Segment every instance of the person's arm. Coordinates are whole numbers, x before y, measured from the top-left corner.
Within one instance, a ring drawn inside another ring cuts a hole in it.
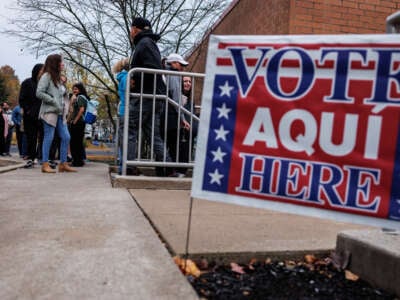
[[[45,73],[40,79],[38,83],[36,94],[36,96],[40,99],[46,104],[50,106],[54,107],[58,109],[58,111],[62,111],[62,109],[59,104],[54,98],[48,91],[50,87],[50,83],[51,79],[49,74]]]
[[[181,77],[179,76],[171,76],[171,74],[168,78],[169,84],[169,89],[171,93],[172,98],[175,102],[183,107],[181,104],[182,102],[181,82]],[[180,111],[180,118],[182,126],[184,129],[188,130],[190,129],[190,125],[188,121],[186,119],[185,115],[183,111]],[[175,109],[177,114],[179,114],[179,108],[174,106],[174,110]]]
[[[28,87],[29,89],[28,83],[27,81],[23,81],[20,88],[19,96],[18,101],[21,108],[25,109],[28,104],[29,99],[28,98]]]
[[[79,109],[74,119],[73,120],[73,124],[76,124],[82,117],[85,111],[85,106],[83,102],[83,101],[87,101],[81,98],[83,97],[79,96],[78,95],[77,101],[76,99]]]
[[[11,115],[12,117],[11,118],[14,124],[19,125],[20,125],[19,110],[18,108],[14,108],[12,111],[12,115]]]

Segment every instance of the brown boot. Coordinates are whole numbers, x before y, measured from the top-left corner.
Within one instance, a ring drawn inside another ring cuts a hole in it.
[[[63,162],[65,163],[60,163],[58,166],[58,171],[61,172],[77,172],[77,171],[69,166],[67,162]]]
[[[43,162],[42,165],[42,169],[41,169],[43,173],[56,173],[56,171],[50,167],[48,162]]]

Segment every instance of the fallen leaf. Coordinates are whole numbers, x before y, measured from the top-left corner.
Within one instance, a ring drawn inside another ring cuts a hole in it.
[[[296,266],[296,262],[294,261],[285,261],[285,265],[287,269],[291,270],[295,268]]]
[[[353,281],[357,281],[359,278],[359,276],[355,274],[348,270],[345,270],[345,278],[348,280]]]
[[[250,270],[255,270],[254,266],[253,266],[256,262],[257,264],[257,259],[253,258],[254,259],[251,259],[248,266]]]
[[[245,273],[242,267],[236,263],[231,262],[233,263],[230,264],[231,268],[232,271],[240,274],[244,274]]]
[[[188,259],[183,259],[178,256],[176,256],[172,259],[174,259],[175,265],[176,263],[184,275],[191,275],[197,277],[199,277],[201,273],[199,269],[198,269],[196,265],[192,260]]]
[[[307,254],[309,255],[305,255],[305,260],[308,264],[312,264],[313,263],[317,260],[315,256],[311,254]]]

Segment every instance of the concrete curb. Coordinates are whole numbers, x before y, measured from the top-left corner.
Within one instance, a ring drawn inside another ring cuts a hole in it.
[[[350,254],[350,262],[348,267],[351,271],[370,283],[395,294],[400,297],[400,231],[385,231],[377,229],[378,230],[351,230],[340,232],[337,238],[336,252],[340,255],[345,253]]]
[[[112,181],[113,187],[131,189],[158,189],[181,190],[190,190],[192,183],[192,178],[176,178],[160,177],[138,176],[127,176],[117,175],[114,177],[112,177]]]
[[[0,173],[3,173],[18,169],[19,168],[23,167],[25,164],[25,162],[19,162],[14,160],[4,159],[0,160],[3,162],[5,162],[9,164],[5,166],[0,166]]]

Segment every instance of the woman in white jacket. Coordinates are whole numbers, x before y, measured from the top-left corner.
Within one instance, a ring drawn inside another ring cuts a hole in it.
[[[67,163],[68,146],[70,141],[70,134],[69,134],[66,122],[67,105],[66,101],[68,101],[67,89],[61,79],[61,73],[64,68],[62,56],[58,54],[52,54],[47,57],[43,69],[43,73],[38,83],[36,94],[37,97],[42,100],[39,116],[43,123],[44,135],[42,149],[42,172],[47,173],[56,173],[49,165],[48,161],[50,148],[56,131],[61,140],[60,153],[60,163],[58,169],[59,172],[76,172],[76,170],[70,167]]]

